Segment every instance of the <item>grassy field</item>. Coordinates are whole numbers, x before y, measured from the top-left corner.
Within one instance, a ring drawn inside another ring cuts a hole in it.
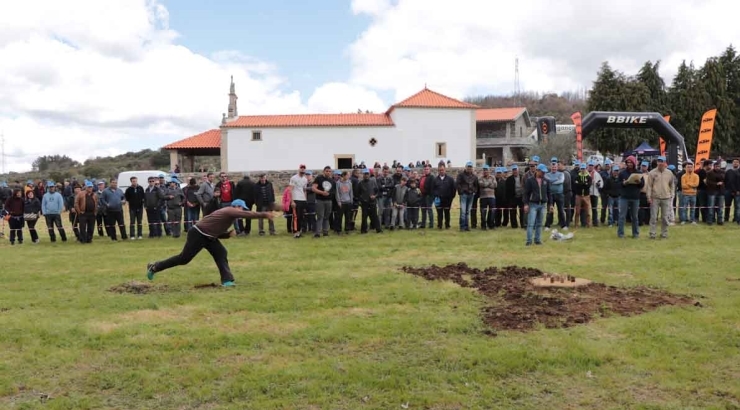
[[[5,239],[0,246],[0,409],[411,409],[740,408],[740,280],[740,259],[737,254],[738,227],[672,227],[669,241],[617,239],[613,229],[576,230],[576,239],[565,244],[546,240],[544,246],[524,248],[524,231],[507,229],[493,232],[414,231],[296,240],[284,234],[284,224],[279,221],[280,236],[235,238],[225,241],[238,287],[231,289],[193,289],[194,285],[219,281],[211,258],[205,251],[189,265],[158,274],[155,282],[163,291],[143,295],[110,293],[108,288],[133,280],[144,281],[146,262],[178,253],[184,240],[167,239],[118,243],[96,238],[94,245],[49,244],[43,231],[41,244],[10,247]],[[499,332],[497,337],[486,336],[479,315],[483,297],[451,283],[428,281],[399,272],[399,267],[462,262],[479,267],[516,264],[569,274],[615,285],[649,285],[697,297],[704,307],[668,307],[640,316],[599,319],[587,325],[557,330],[543,329],[528,333]]]

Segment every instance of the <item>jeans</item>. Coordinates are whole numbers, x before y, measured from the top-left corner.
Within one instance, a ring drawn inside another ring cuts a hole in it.
[[[205,236],[196,229],[191,229],[187,234],[186,240],[183,248],[180,254],[174,256],[154,264],[154,272],[160,272],[173,267],[188,264],[202,249],[206,249],[212,256],[219,270],[222,283],[235,280],[230,270],[227,258],[227,251],[221,243],[219,239]]]
[[[59,232],[62,241],[65,242],[67,241],[66,233],[62,225],[61,215],[57,214],[47,214],[45,216],[46,224],[48,229],[51,242],[56,242],[56,236],[54,228],[56,226]]]
[[[460,209],[459,226],[461,230],[469,229],[469,220],[470,214],[474,199],[474,194],[460,194]]]
[[[636,238],[639,237],[639,219],[638,214],[640,203],[640,199],[629,199],[619,198],[618,225],[618,237],[624,237],[624,227],[628,210],[631,216],[632,232],[632,236]]]
[[[434,226],[434,212],[433,207],[434,199],[433,195],[426,195],[422,197],[421,221],[421,227],[428,226],[426,225],[427,219],[427,215],[429,220],[428,227],[431,228]]]
[[[721,224],[724,223],[724,206],[725,198],[724,194],[713,194],[708,196],[708,223],[711,224],[715,222],[715,215],[717,215],[717,222]]]
[[[390,226],[391,208],[391,199],[388,197],[379,197],[377,200],[377,205],[378,215],[380,222],[382,226],[386,227]]]
[[[736,222],[740,225],[740,194],[734,196],[734,222]]]
[[[606,200],[608,211],[608,225],[613,225],[619,221],[619,198],[615,197],[607,196]]]
[[[480,220],[482,229],[493,229],[495,226],[494,221],[494,217],[496,202],[495,196],[490,198],[480,198]]]
[[[273,204],[257,204],[257,212],[270,212],[273,208]],[[275,234],[275,227],[273,219],[268,219],[268,227],[270,234]],[[258,228],[260,234],[264,234],[264,219],[260,218],[258,221]]]
[[[200,211],[200,207],[196,206],[191,208],[186,206],[185,209],[185,232],[189,231],[192,226],[199,220]]]
[[[330,227],[330,223],[332,207],[332,200],[316,200],[316,221],[315,225],[314,234],[317,235],[322,232],[327,235]],[[259,230],[262,232],[262,229]]]
[[[130,222],[129,237],[134,238],[135,236],[142,237],[143,213],[143,209],[135,209],[129,208],[129,218]]]
[[[668,234],[668,227],[670,222],[669,218],[669,214],[671,211],[671,198],[661,199],[653,198],[650,207],[650,236],[655,238],[657,227],[658,214],[660,211],[661,217],[661,237],[666,238]]]
[[[697,202],[697,198],[696,195],[690,195],[682,194],[679,212],[680,222],[696,222],[696,215],[695,210]]]
[[[561,228],[568,226],[568,223],[566,219],[565,209],[564,206],[565,198],[564,194],[552,194],[553,201],[553,205],[557,206],[558,218],[558,222]],[[552,224],[554,219],[554,212],[548,212],[546,219],[545,226],[549,228]]]
[[[545,216],[546,204],[529,203],[529,207],[526,236],[526,243],[532,243],[532,237],[534,232],[534,242],[538,244],[541,243],[541,239],[542,223]]]

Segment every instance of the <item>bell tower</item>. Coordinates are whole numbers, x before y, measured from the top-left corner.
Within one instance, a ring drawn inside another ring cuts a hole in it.
[[[227,116],[229,120],[234,119],[238,117],[237,100],[238,98],[235,91],[235,85],[232,74],[231,79],[229,97],[228,114]]]

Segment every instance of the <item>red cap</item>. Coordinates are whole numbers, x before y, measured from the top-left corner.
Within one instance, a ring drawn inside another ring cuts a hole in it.
[[[304,164],[300,164],[299,167],[299,169],[305,169],[306,167],[306,165]]]

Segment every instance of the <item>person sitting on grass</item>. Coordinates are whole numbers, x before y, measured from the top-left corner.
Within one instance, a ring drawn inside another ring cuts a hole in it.
[[[235,231],[229,229],[237,219],[273,219],[273,212],[256,212],[248,211],[247,204],[242,200],[238,199],[231,202],[231,206],[219,209],[208,215],[194,225],[192,229],[188,231],[183,249],[180,254],[171,257],[165,260],[147,264],[147,278],[153,281],[155,274],[176,266],[188,264],[202,249],[206,249],[212,256],[219,270],[222,286],[229,287],[235,286],[233,276],[229,267],[226,248],[222,245],[219,239],[226,239],[235,235]]]

